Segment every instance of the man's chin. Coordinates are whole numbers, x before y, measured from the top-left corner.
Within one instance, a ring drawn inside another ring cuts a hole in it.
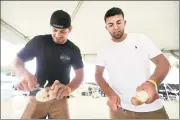
[[[111,36],[115,39],[121,39],[123,36],[123,34],[119,34],[117,35],[116,35]]]
[[[119,37],[115,36],[117,37],[113,36],[114,39],[121,39],[123,37],[121,36],[117,36]]]
[[[57,44],[64,44],[64,41],[53,41]]]
[[[110,35],[115,39],[119,39],[123,36],[119,34],[117,35]]]

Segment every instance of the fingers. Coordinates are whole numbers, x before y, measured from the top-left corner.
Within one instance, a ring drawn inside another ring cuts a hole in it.
[[[117,112],[118,112],[118,108],[117,104],[113,104],[112,106],[114,111]]]
[[[151,96],[145,103],[148,104],[152,103],[153,99]]]
[[[117,112],[117,107],[116,103],[111,103],[109,100],[107,104],[114,112]]]
[[[158,93],[157,93],[155,97],[155,99],[159,99],[160,97]]]
[[[37,84],[38,83],[37,80],[36,76],[33,75],[31,79],[31,80],[30,84],[31,82],[30,86],[35,87]]]
[[[135,97],[132,97],[131,102],[133,105],[137,106],[142,104],[144,104]]]
[[[59,80],[55,80],[52,86],[51,85],[51,89],[54,89],[56,85],[60,84]]]
[[[149,98],[149,99],[144,103],[149,104],[153,102],[158,99],[159,99],[159,94],[157,92],[154,96]]]
[[[22,81],[21,84],[23,87],[23,91],[29,91],[28,83],[24,81]]]
[[[61,84],[58,80],[56,80],[51,87],[52,93],[51,91],[51,95],[53,98],[60,99],[61,99],[61,96],[65,88],[65,85]]]
[[[120,98],[118,101],[118,96],[117,98],[113,98],[113,100],[109,100],[107,104],[114,112],[118,112],[118,106],[120,106]]]
[[[31,91],[35,90],[35,88],[37,84],[37,79],[34,75],[28,74],[28,75],[24,77],[18,85],[18,88],[23,91]]]
[[[48,92],[51,91],[51,87],[47,87],[44,89]]]
[[[144,103],[149,104],[153,102],[157,99],[159,99],[159,96],[154,86],[155,85],[150,84],[152,83],[146,82],[136,88],[136,92],[139,92],[143,90],[147,92],[149,97],[149,99]]]
[[[112,109],[111,105],[110,104],[110,100],[109,102],[108,100],[107,105]]]
[[[28,87],[30,91],[34,91],[36,89],[37,85],[37,78],[35,77],[33,78],[31,79],[33,80],[29,80],[28,83]]]
[[[57,97],[58,93],[58,92],[61,87],[60,85],[56,85],[56,87],[55,85],[52,93],[53,96]]]
[[[25,91],[29,91],[28,85],[25,81],[21,81],[23,82],[18,83],[16,87],[20,90]]]
[[[132,97],[131,102],[132,104],[136,106],[137,104],[138,106],[138,104],[135,97]]]
[[[55,99],[56,97],[56,96],[53,91],[53,90],[49,88],[50,89],[47,89],[49,96],[50,99]]]
[[[16,87],[20,90],[23,90],[24,89],[21,83],[18,83]]]
[[[123,112],[121,111],[125,112],[121,106],[120,103],[120,97],[118,97],[117,104],[117,111]]]
[[[67,94],[68,91],[65,89],[64,88],[63,92],[62,92],[60,97],[58,98],[61,99],[66,96],[67,96],[68,92]]]
[[[142,91],[144,88],[142,86],[138,86],[136,89],[136,92]]]
[[[66,96],[68,96],[71,92],[70,88],[66,86],[65,86],[63,91],[60,97],[60,99],[61,99]]]
[[[64,97],[63,93],[66,92],[66,87],[64,86],[62,87],[60,88],[62,89],[59,89],[57,97],[58,100],[63,98]]]
[[[117,100],[117,104],[116,102],[117,108],[118,108],[122,107],[120,105],[120,98],[118,96]]]

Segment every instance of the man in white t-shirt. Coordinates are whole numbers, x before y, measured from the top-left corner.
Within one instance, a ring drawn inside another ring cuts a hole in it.
[[[160,119],[168,119],[168,116],[165,110],[162,102],[159,98],[157,90],[157,86],[163,81],[167,74],[169,70],[170,66],[168,61],[162,53],[153,43],[148,37],[143,34],[128,34],[124,32],[126,22],[124,19],[124,15],[123,11],[119,8],[114,7],[108,10],[105,15],[104,19],[106,24],[106,28],[112,37],[111,43],[110,43],[102,49],[100,51],[97,56],[96,67],[96,71],[95,75],[96,77],[96,81],[108,98],[108,103],[110,110],[111,118],[134,118],[153,119],[151,118]],[[143,104],[137,106],[133,105],[131,101],[133,96],[135,96],[137,91],[142,91],[140,90],[144,90],[149,94],[149,99]],[[150,60],[157,66],[153,74],[150,74]],[[108,73],[109,77],[108,83],[103,76],[103,74],[105,67]]]

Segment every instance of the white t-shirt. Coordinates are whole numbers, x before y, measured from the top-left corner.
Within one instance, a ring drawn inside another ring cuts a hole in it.
[[[111,40],[110,44],[107,45],[102,48],[98,54],[97,57],[96,65],[103,66],[106,68],[109,78],[108,82],[113,90],[120,96],[122,109],[123,108],[131,111],[140,112],[148,112],[157,110],[163,107],[163,102],[159,99],[150,104],[144,104],[139,106],[135,106],[131,104],[131,99],[136,93],[136,88],[144,82],[148,80],[149,79],[151,75],[150,68],[150,60],[158,55],[162,54],[162,53],[153,43],[148,37],[143,34],[127,34],[127,36],[125,40],[121,42],[116,43]]]

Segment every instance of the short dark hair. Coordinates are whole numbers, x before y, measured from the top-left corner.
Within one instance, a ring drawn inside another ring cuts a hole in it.
[[[106,18],[116,15],[120,14],[120,16],[121,14],[124,19],[124,14],[122,10],[121,9],[117,7],[112,7],[114,8],[109,9],[106,13],[104,17],[104,21],[106,22]]]

